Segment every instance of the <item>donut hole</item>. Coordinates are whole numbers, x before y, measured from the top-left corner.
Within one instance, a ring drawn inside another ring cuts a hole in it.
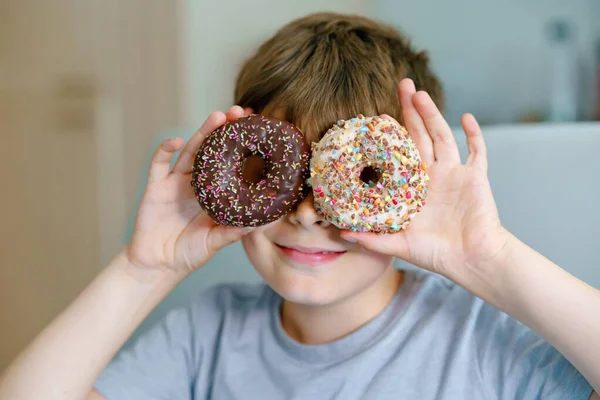
[[[382,176],[382,172],[380,169],[374,168],[370,166],[364,167],[360,174],[360,180],[365,183],[371,186],[374,186],[380,180]]]
[[[265,162],[263,158],[257,155],[251,155],[244,160],[242,168],[242,176],[245,181],[255,184],[261,181],[265,172]]]

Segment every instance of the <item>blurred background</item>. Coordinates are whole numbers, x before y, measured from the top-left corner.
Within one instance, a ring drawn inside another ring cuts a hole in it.
[[[528,243],[590,284],[600,287],[600,259],[595,251],[600,237],[600,214],[596,209],[600,160],[600,67],[600,2],[596,0],[415,1],[393,0],[305,0],[301,2],[223,0],[219,1],[181,0],[0,0],[0,370],[91,281],[128,239],[150,154],[162,138],[175,134],[189,137],[211,111],[231,106],[235,75],[242,62],[282,24],[311,12],[326,10],[365,15],[392,24],[409,37],[418,48],[428,50],[434,67],[444,83],[447,99],[445,114],[454,127],[462,113],[471,111],[482,122],[490,150],[490,176],[504,223]],[[223,280],[260,280],[246,260],[240,246],[233,245],[182,284],[150,317],[141,330],[191,294]]]

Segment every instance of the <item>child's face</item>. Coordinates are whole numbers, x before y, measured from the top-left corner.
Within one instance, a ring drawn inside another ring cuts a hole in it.
[[[252,264],[265,281],[286,300],[294,303],[310,305],[328,305],[352,296],[375,284],[388,268],[392,267],[392,257],[370,252],[361,247],[343,240],[340,236],[340,230],[316,213],[313,204],[313,196],[309,195],[295,210],[286,216],[272,223],[256,229],[242,240],[244,248]],[[272,115],[281,119],[283,115]]]
[[[327,222],[317,214],[313,206],[313,198],[310,194],[293,212],[273,223],[257,228],[242,240],[244,248],[252,264],[265,281],[286,300],[294,303],[310,305],[328,305],[352,296],[373,285],[392,264],[392,257],[370,252],[361,247],[340,239],[340,230]]]

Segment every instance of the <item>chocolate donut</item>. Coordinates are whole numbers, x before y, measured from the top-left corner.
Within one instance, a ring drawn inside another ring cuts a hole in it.
[[[304,198],[305,192],[304,188],[307,177],[310,148],[300,130],[290,123],[257,115],[251,115],[227,123],[210,134],[199,148],[194,163],[191,182],[197,200],[206,213],[218,224],[239,227],[252,227],[264,225],[274,221],[289,213],[294,206]]]

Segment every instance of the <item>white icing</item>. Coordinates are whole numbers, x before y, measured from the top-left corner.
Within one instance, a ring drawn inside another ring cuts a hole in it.
[[[367,117],[360,116],[347,121],[340,121],[326,133],[319,143],[313,145],[313,155],[311,161],[311,182],[317,211],[323,213],[327,219],[339,228],[360,231],[393,232],[405,228],[414,216],[421,208],[427,192],[426,185],[428,177],[423,167],[417,148],[405,129],[391,121],[377,117]],[[362,170],[369,166],[382,170],[382,176],[376,185],[366,187],[360,178]]]

